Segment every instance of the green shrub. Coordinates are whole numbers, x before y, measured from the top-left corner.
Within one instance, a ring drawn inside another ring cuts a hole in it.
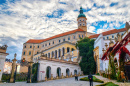
[[[12,75],[8,74],[2,74],[2,81],[4,81],[8,82],[10,80],[10,76]]]
[[[96,75],[100,75],[98,72]]]
[[[104,83],[105,82],[101,80],[96,78],[97,77],[93,76],[93,81],[96,82]],[[83,77],[85,78],[80,78],[81,81],[89,81],[88,77]]]
[[[95,86],[120,86],[111,82],[108,82],[103,84],[97,85]]]

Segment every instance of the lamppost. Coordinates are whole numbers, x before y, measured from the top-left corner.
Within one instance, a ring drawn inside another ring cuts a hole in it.
[[[17,54],[15,52],[14,57],[15,58],[11,61],[13,61],[12,65],[12,69],[11,74],[10,83],[14,83],[15,79],[14,81],[14,74],[16,63],[17,60],[16,59]]]

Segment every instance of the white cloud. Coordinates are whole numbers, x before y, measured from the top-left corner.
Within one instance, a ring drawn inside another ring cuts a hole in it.
[[[0,5],[0,39],[4,35],[5,35],[5,41],[0,43],[1,44],[7,43],[10,46],[8,50],[11,54],[7,58],[11,58],[14,52],[16,51],[10,48],[11,46],[15,46],[19,57],[18,57],[20,60],[21,56],[20,58],[22,51],[22,47],[18,47],[20,46],[29,39],[40,38],[46,38],[58,34],[56,33],[60,33],[75,29],[77,28],[77,17],[79,13],[79,12],[73,10],[79,10],[79,9],[81,5],[84,9],[88,8],[92,10],[83,13],[87,16],[88,31],[93,32],[97,29],[91,24],[93,24],[96,26],[102,26],[101,29],[97,30],[97,33],[111,29],[114,29],[114,27],[119,27],[121,26],[120,21],[123,25],[125,22],[130,20],[130,13],[128,10],[130,7],[130,1],[128,0],[125,1],[123,0],[97,0],[71,0],[26,0],[22,0],[20,1],[16,1],[13,3],[9,2],[4,5]],[[55,12],[54,11],[59,11],[57,10],[61,9],[64,11],[63,15],[58,18],[50,18],[46,16],[48,15],[52,15],[53,12],[54,12],[54,16],[58,16],[58,12]],[[102,25],[97,24],[101,21],[107,21],[108,24]],[[112,7],[108,6],[113,2],[118,2],[118,4]],[[93,5],[95,2],[98,7],[94,7]],[[58,2],[63,2],[67,4],[62,4]],[[103,15],[104,13],[109,14],[111,15]],[[105,6],[102,9],[101,6]],[[2,38],[0,40],[0,41],[4,39]],[[2,9],[5,8],[6,6],[6,9]],[[12,52],[9,51],[12,50]]]

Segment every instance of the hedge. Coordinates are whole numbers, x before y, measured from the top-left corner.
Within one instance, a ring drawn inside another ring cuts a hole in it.
[[[97,77],[93,76],[93,82],[98,82],[103,83],[105,82],[101,80],[96,78]],[[89,81],[88,77],[83,77],[85,78],[80,78],[81,81]]]

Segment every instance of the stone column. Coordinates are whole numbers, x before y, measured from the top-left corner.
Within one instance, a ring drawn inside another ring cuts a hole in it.
[[[28,76],[27,83],[31,83],[33,81],[31,80],[32,74],[32,69],[33,61],[29,61],[31,62],[27,62],[29,63],[28,72]]]
[[[16,60],[17,62],[16,58],[16,54],[15,52],[14,59],[11,61],[13,61],[12,66],[11,74],[10,83],[14,83],[14,75],[16,64]]]

